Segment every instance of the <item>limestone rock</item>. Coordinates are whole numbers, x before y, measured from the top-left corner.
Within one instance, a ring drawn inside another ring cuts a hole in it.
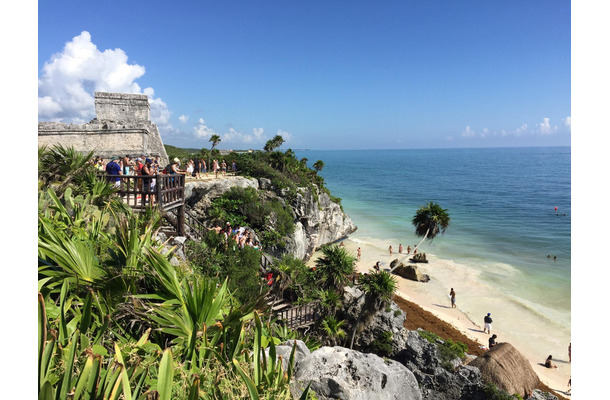
[[[511,394],[518,394],[522,396],[528,396],[540,382],[540,380],[528,361],[518,350],[509,343],[499,343],[484,354],[471,362],[468,365],[476,367],[481,371],[483,381],[493,383],[499,388]]]
[[[391,350],[388,356],[392,356],[402,350],[406,344],[406,330],[404,326],[406,315],[394,302],[390,302],[389,306],[385,309],[377,312],[368,326],[360,334],[355,337],[354,344],[354,348],[366,351],[372,351],[373,342],[383,336],[385,332],[390,332],[392,336],[390,344]],[[342,313],[342,318],[348,321],[350,326],[347,332],[351,335],[353,324],[357,320],[365,301],[363,292],[359,288],[350,286],[344,288],[344,293]]]
[[[408,331],[405,348],[392,358],[398,361],[412,371],[418,382],[424,399],[445,400],[457,399],[482,400],[486,398],[481,380],[481,372],[475,367],[462,364],[459,358],[452,361],[454,372],[449,372],[441,366],[439,359],[440,355],[435,343],[431,343],[421,337],[417,331]],[[442,343],[441,339],[438,344]]]
[[[426,274],[421,273],[416,265],[407,265],[400,263],[393,272],[395,274],[407,279],[420,282],[428,282],[431,278]]]
[[[340,347],[321,347],[297,363],[295,369],[295,382],[291,386],[294,398],[298,398],[304,386],[311,382],[311,388],[317,395],[318,399],[348,399],[352,400],[379,399],[423,399],[414,375],[406,368],[398,362],[383,359],[373,354],[366,354]]]

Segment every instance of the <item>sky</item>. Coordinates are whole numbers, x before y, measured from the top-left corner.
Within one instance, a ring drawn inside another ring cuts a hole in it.
[[[220,149],[259,149],[277,133],[286,140],[283,149],[384,149],[541,146],[571,146],[571,3],[565,0],[492,2],[470,1],[324,1],[295,2],[277,1],[97,1],[39,1],[38,7],[38,120],[83,123],[95,118],[93,92],[102,91],[148,94],[151,106],[151,120],[158,125],[164,144],[190,148],[210,148],[210,135],[221,136]]]

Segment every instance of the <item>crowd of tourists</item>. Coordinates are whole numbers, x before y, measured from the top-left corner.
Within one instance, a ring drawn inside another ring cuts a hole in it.
[[[128,155],[124,156],[115,156],[105,159],[98,157],[91,160],[96,169],[109,175],[144,175],[167,174],[182,174],[192,178],[198,179],[210,176],[208,172],[208,167],[206,161],[202,158],[189,159],[184,169],[180,169],[181,163],[179,158],[174,158],[171,163],[164,168],[160,166],[159,157],[155,157],[143,155],[134,158]],[[228,170],[236,174],[237,168],[236,162],[234,160],[229,169],[225,160],[220,160],[214,159],[211,163],[211,168],[209,172],[213,173],[216,178],[219,176],[226,176]],[[113,180],[118,187],[120,181],[119,177],[114,177]]]

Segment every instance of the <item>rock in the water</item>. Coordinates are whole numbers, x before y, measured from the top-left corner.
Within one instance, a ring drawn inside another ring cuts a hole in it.
[[[393,273],[410,280],[422,282],[428,282],[431,278],[426,274],[424,274],[419,271],[416,265],[405,265],[401,263],[394,269]]]
[[[477,367],[481,372],[483,381],[495,384],[499,388],[511,394],[518,394],[521,396],[529,396],[538,385],[540,381],[537,375],[526,358],[514,347],[509,343],[499,343],[484,354],[469,363],[469,365]]]
[[[423,399],[418,384],[413,374],[405,367],[397,362],[383,359],[373,354],[366,354],[340,347],[322,347],[296,363],[295,382],[292,386],[294,396],[298,397],[304,386],[311,382],[311,388],[317,395],[319,399],[348,399],[352,400],[385,399]]]

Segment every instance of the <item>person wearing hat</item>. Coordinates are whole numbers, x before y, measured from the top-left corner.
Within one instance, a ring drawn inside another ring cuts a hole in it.
[[[179,158],[175,157],[173,160],[173,162],[170,169],[169,174],[181,174],[185,175],[187,173],[179,170],[180,160]]]
[[[491,325],[493,321],[492,320],[491,315],[492,314],[488,313],[487,314],[484,318],[484,327],[483,332],[485,333],[491,334]]]
[[[113,183],[116,188],[120,187],[120,177],[117,176],[122,174],[121,166],[118,164],[119,158],[118,156],[112,156],[110,161],[106,166],[106,172],[108,176],[108,181]]]

